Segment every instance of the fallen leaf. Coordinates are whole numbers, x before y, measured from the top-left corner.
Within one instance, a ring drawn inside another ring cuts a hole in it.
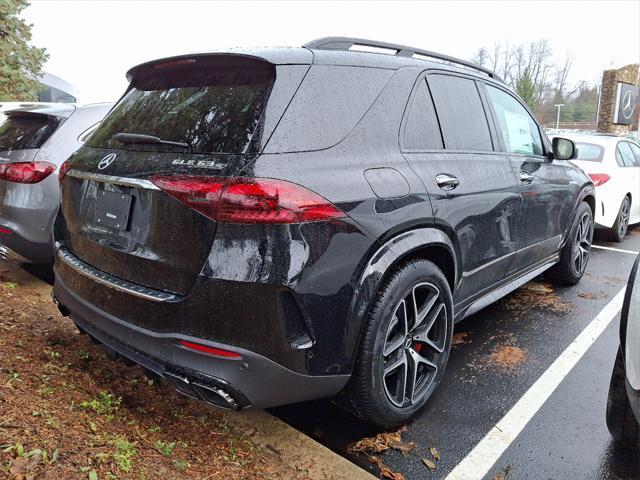
[[[403,453],[403,454],[407,454],[412,451],[415,447],[416,446],[414,442],[410,442],[394,441],[393,440],[389,442],[389,446],[392,448],[397,450]]]
[[[489,357],[489,364],[497,366],[507,371],[513,371],[527,360],[527,351],[518,347],[508,345],[506,346],[499,346],[493,349]]]
[[[379,470],[383,478],[387,478],[393,480],[405,480],[404,475],[398,472],[392,471],[389,467],[385,465],[379,457],[375,456],[369,456],[369,461],[376,466]]]
[[[467,343],[467,337],[470,335],[469,332],[458,332],[453,335],[452,344],[452,346],[455,346]]]
[[[596,300],[608,297],[606,293],[602,292],[598,294],[592,293],[583,293],[582,292],[578,293],[579,297],[590,300]]]
[[[436,461],[440,461],[441,457],[440,451],[436,448],[435,447],[431,447],[429,450],[429,451]]]
[[[511,469],[509,465],[504,471],[499,473],[495,475],[494,480],[507,480],[509,476],[510,471]]]
[[[9,473],[17,477],[22,475],[26,472],[27,468],[28,459],[24,456],[20,456],[13,459],[10,466]]]
[[[406,431],[406,427],[404,427],[395,432],[384,432],[379,434],[374,437],[369,437],[361,439],[349,448],[349,452],[353,453],[357,452],[369,454],[374,453],[381,453],[390,449],[394,449],[400,451],[404,454],[408,453],[415,448],[415,443],[411,442],[403,442],[400,434]]]
[[[546,283],[534,282],[529,282],[523,286],[524,289],[536,292],[543,293],[551,293],[554,291],[551,285],[551,284]]]
[[[434,471],[437,469],[437,465],[432,461],[428,459],[424,458],[422,458],[422,460],[423,464],[429,468],[429,470],[433,472]]]

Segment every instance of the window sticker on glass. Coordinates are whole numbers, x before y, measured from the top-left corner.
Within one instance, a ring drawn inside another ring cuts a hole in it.
[[[543,155],[543,146],[538,127],[536,123],[525,108],[513,97],[509,94],[497,88],[487,85],[487,91],[497,117],[502,136],[507,152],[530,155]]]

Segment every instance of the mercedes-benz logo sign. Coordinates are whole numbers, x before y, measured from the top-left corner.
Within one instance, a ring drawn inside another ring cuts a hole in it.
[[[103,157],[98,164],[98,169],[103,170],[109,166],[115,159],[116,158],[116,154],[114,152]]]
[[[628,120],[631,119],[635,109],[635,101],[632,91],[627,91],[623,97],[622,106],[622,113],[624,118]]]

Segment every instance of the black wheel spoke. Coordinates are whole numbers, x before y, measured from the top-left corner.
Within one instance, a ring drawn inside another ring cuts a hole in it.
[[[408,375],[406,387],[406,396],[412,404],[414,403],[419,395],[424,389],[429,376],[436,374],[438,369],[437,365],[429,360],[413,349],[409,348],[407,356],[408,364]]]
[[[444,313],[445,309],[444,303],[440,302],[433,307],[429,315],[429,319],[426,323],[426,328],[418,333],[414,334],[413,339],[416,341],[421,342],[440,353],[444,351],[445,347],[445,343],[437,344],[428,337],[439,316]]]

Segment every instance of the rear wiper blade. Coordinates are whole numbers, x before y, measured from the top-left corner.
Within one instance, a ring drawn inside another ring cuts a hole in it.
[[[184,148],[191,148],[187,143],[176,142],[165,140],[155,136],[141,134],[127,133],[115,133],[112,138],[121,143],[126,144],[136,144],[140,143],[153,144],[160,144],[176,146]]]

